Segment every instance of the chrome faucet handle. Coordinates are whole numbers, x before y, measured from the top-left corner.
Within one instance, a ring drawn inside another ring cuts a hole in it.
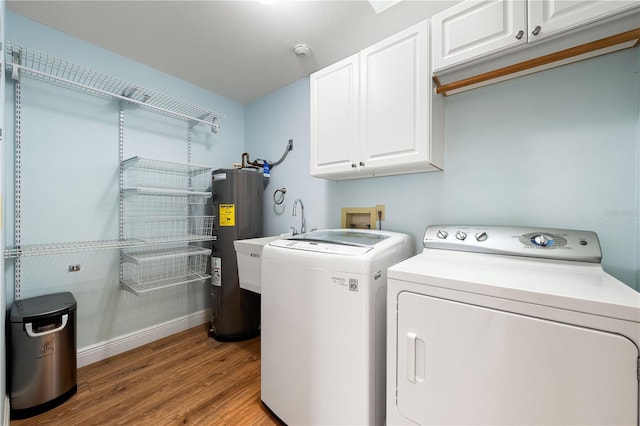
[[[294,236],[298,234],[296,228],[294,227],[289,227],[289,228]]]

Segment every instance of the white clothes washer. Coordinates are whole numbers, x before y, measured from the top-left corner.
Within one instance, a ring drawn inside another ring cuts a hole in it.
[[[388,272],[388,333],[387,424],[492,424],[562,425],[613,424],[638,425],[639,401],[640,293],[604,272],[600,264],[601,253],[597,234],[588,231],[492,226],[429,226],[425,232],[423,252],[390,268]]]
[[[309,232],[287,239],[273,241],[264,247],[262,254],[261,347],[261,398],[264,404],[284,422],[291,425],[334,424],[383,424],[385,419],[386,339],[386,281],[388,267],[414,254],[414,244],[407,234],[383,231],[335,229]]]

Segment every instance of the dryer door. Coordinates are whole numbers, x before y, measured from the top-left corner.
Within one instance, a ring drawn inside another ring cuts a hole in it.
[[[638,348],[629,340],[619,335],[403,291],[398,297],[396,406],[403,416],[419,424],[638,424]]]

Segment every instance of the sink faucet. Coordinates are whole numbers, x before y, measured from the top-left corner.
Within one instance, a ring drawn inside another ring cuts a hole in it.
[[[303,203],[301,199],[296,199],[294,202],[292,212],[292,216],[296,216],[296,208],[298,203],[300,204],[301,210],[301,224],[300,233],[302,234],[306,232],[306,224],[304,214],[304,207]]]

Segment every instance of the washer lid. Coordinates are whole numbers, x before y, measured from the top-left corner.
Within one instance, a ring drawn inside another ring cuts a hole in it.
[[[372,246],[391,237],[385,234],[372,231],[367,232],[336,229],[332,229],[330,230],[318,230],[291,237],[290,240],[301,240],[310,241],[331,242],[341,244],[364,247],[367,246]]]
[[[347,255],[362,255],[372,250],[375,245],[392,237],[386,233],[371,231],[357,231],[342,229],[331,229],[329,230],[323,230],[313,231],[288,238],[288,239],[275,241],[269,244],[280,247],[308,251]]]
[[[314,240],[295,240],[289,239],[287,240],[277,240],[270,243],[271,246],[275,246],[283,248],[300,250],[314,252],[319,252],[343,255],[351,255],[355,256],[364,254],[372,250],[372,247],[366,247],[358,246],[342,243],[337,243]]]

